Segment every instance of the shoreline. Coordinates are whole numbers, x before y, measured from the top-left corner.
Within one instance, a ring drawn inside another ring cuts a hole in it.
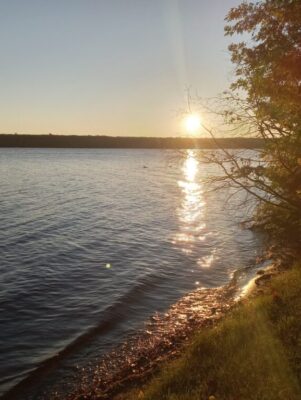
[[[300,312],[301,302],[301,260],[296,259],[293,263],[285,265],[277,262],[265,272],[261,271],[254,279],[247,294],[214,326],[198,331],[176,360],[170,360],[145,382],[126,387],[119,395],[110,397],[110,400],[133,400],[143,399],[147,400],[170,399],[176,400],[185,399],[193,400],[244,399],[257,400],[262,398],[273,400],[292,399],[296,400],[301,398],[300,373],[301,348],[300,344],[301,332]],[[96,400],[97,396],[86,398]]]
[[[149,377],[163,362],[176,357],[180,354],[189,338],[200,328],[212,326],[235,304],[235,295],[239,289],[234,278],[227,284],[216,288],[199,288],[188,293],[168,308],[166,312],[156,313],[151,316],[144,322],[144,326],[128,336],[125,340],[108,352],[99,357],[99,361],[90,368],[88,361],[84,374],[81,369],[77,372],[75,367],[74,379],[70,382],[63,379],[53,385],[53,389],[46,384],[46,390],[39,389],[39,381],[45,377],[47,383],[47,377],[50,372],[58,367],[62,354],[68,354],[76,344],[71,344],[60,353],[55,355],[41,364],[34,372],[2,395],[0,399],[23,399],[25,389],[26,398],[55,399],[82,399],[84,395],[91,399],[95,397],[94,389],[99,399],[107,399],[108,395],[117,394],[123,389],[124,385],[142,380]],[[34,393],[37,384],[38,391]],[[75,380],[78,384],[74,385]]]
[[[243,286],[239,284],[239,279],[235,274],[228,284],[214,288],[198,288],[182,297],[165,312],[154,314],[144,323],[144,327],[126,338],[122,343],[100,357],[96,364],[90,365],[87,361],[87,369],[75,371],[72,381],[61,380],[45,389],[41,389],[34,394],[29,388],[28,395],[46,400],[74,400],[115,399],[115,397],[137,385],[143,384],[155,374],[163,364],[179,357],[193,338],[200,330],[216,326],[236,305],[260,294],[264,291],[272,276],[279,273],[279,267],[275,264],[265,266],[263,261],[263,267],[254,271],[255,276],[249,280],[247,284]],[[21,399],[24,394],[24,386],[22,382],[5,393],[1,399]],[[57,364],[57,357],[54,357],[51,369]],[[38,375],[44,376],[43,367]],[[35,375],[32,381],[35,382]],[[31,379],[28,381],[31,386]]]
[[[199,288],[183,297],[177,302],[165,313],[153,315],[145,324],[144,330],[139,331],[123,343],[102,357],[100,362],[91,375],[80,376],[81,380],[78,388],[72,393],[52,393],[46,398],[54,400],[61,399],[79,400],[84,398],[91,399],[107,399],[117,395],[127,386],[137,383],[141,383],[152,375],[162,363],[175,358],[180,355],[185,345],[198,329],[213,326],[236,304],[235,295],[237,291],[237,287],[231,283],[221,287],[209,289]]]
[[[136,385],[143,384],[154,375],[162,364],[177,358],[181,355],[186,346],[197,332],[201,329],[212,327],[224,318],[233,307],[244,301],[261,294],[272,276],[279,274],[279,268],[275,263],[256,272],[254,277],[241,289],[235,279],[223,286],[216,288],[199,288],[181,298],[178,302],[171,306],[167,312],[153,315],[145,324],[144,329],[139,331],[108,353],[103,356],[94,368],[84,374],[80,372],[77,380],[79,385],[67,394],[63,389],[57,388],[52,393],[44,393],[46,399],[53,400],[112,399]]]
[[[73,149],[119,149],[186,149],[216,149],[220,147],[231,149],[254,149],[263,148],[264,144],[262,140],[250,137],[225,137],[214,140],[209,136],[200,138],[188,137],[155,137],[133,136],[79,135],[71,135],[51,134],[47,135],[15,134],[0,134],[0,148],[49,148],[56,149],[60,148]]]

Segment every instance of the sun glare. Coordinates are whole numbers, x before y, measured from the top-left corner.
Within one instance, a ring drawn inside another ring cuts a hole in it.
[[[194,134],[198,133],[201,126],[201,120],[198,114],[190,114],[186,116],[184,120],[184,124],[186,131],[190,134]]]

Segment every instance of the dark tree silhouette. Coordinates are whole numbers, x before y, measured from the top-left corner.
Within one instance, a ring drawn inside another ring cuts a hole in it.
[[[235,8],[231,9],[226,18],[225,34],[229,36],[242,35],[243,41],[232,43],[229,48],[235,69],[235,79],[228,91],[224,92],[219,101],[216,113],[223,118],[224,123],[231,127],[232,133],[260,138],[265,143],[258,158],[252,158],[248,155],[238,155],[226,149],[204,156],[207,162],[217,164],[222,173],[214,178],[214,184],[218,187],[228,186],[245,191],[257,199],[258,205],[254,219],[267,233],[272,243],[291,250],[291,254],[298,254],[301,250],[301,0],[266,0],[257,3],[245,2]],[[214,132],[205,127],[208,133],[214,138]]]

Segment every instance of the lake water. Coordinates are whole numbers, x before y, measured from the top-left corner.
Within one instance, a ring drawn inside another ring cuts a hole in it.
[[[198,152],[190,150],[180,152],[165,150],[51,149],[2,149],[0,151],[0,360],[0,386],[2,394],[30,375],[44,362],[74,343],[61,365],[60,376],[72,376],[74,364],[83,366],[123,340],[130,333],[141,326],[150,315],[165,310],[182,296],[197,287],[215,287],[227,283],[235,271],[253,265],[260,248],[260,238],[250,231],[241,229],[240,223],[245,216],[245,210],[237,207],[239,199],[233,199],[231,208],[224,204],[229,193],[221,192],[207,193],[204,178],[215,171],[198,161]]]

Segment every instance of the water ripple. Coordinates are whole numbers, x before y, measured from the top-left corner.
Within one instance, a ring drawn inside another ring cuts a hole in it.
[[[153,150],[0,149],[0,324],[0,393],[14,386],[45,361],[59,354],[67,357],[59,374],[64,375],[71,364],[85,364],[88,354],[100,354],[119,342],[130,331],[137,328],[154,312],[162,311],[196,286],[216,287],[227,282],[235,270],[250,264],[260,246],[260,239],[250,232],[241,230],[238,223],[243,216],[236,211],[224,212],[223,195],[207,194],[201,180],[208,172],[205,165],[199,164],[197,152],[188,151],[182,160],[176,152]]]

